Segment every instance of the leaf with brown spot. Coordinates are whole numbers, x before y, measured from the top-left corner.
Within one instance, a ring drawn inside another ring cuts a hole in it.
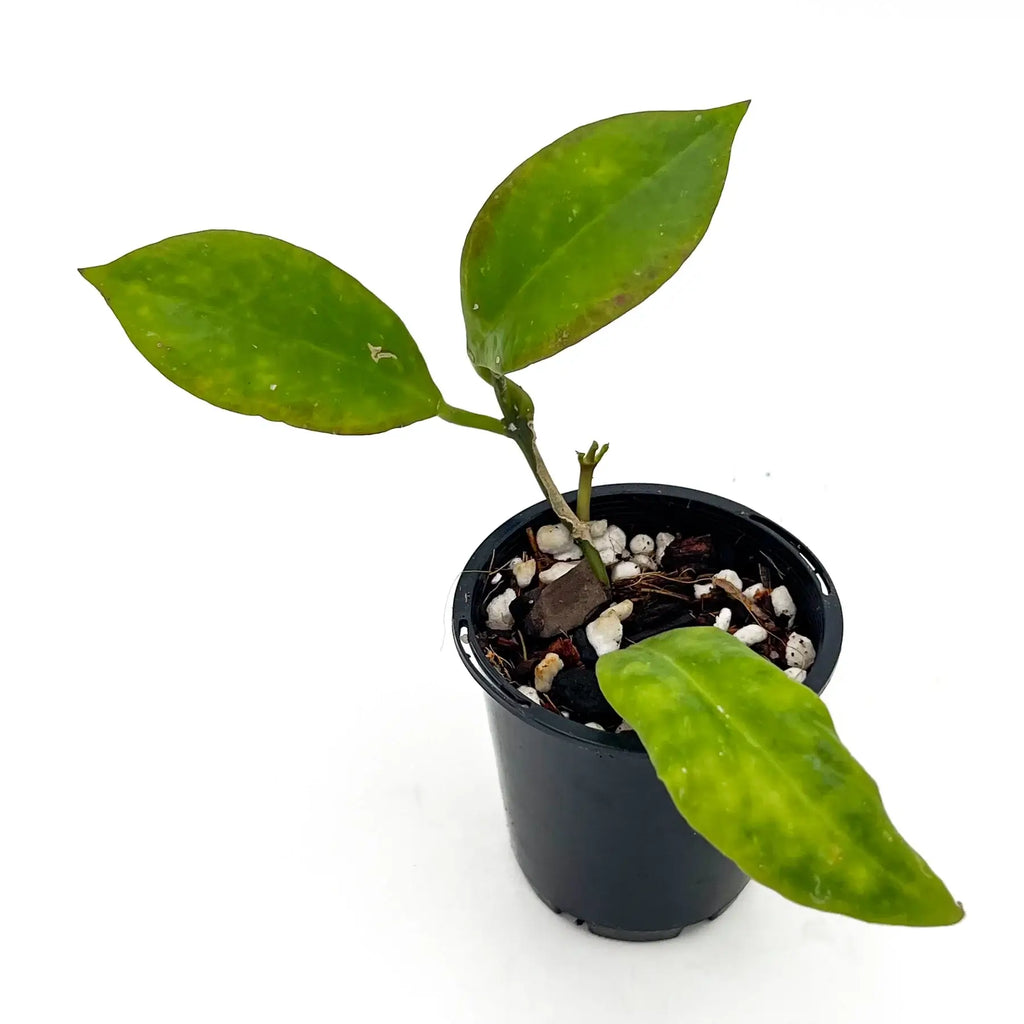
[[[106,265],[81,270],[82,275],[100,291],[140,353],[166,377],[194,395],[220,407],[313,430],[342,434],[366,434],[384,431],[435,416],[441,398],[417,346],[397,314],[356,280],[314,253],[269,236],[238,231],[214,230],[175,236],[137,250]]]
[[[876,784],[840,741],[830,715],[820,698],[734,638],[714,627],[692,627],[666,632],[600,658],[596,665],[601,690],[614,709],[634,727],[676,806],[690,824],[750,876],[800,904],[873,922],[919,926],[952,924],[963,918],[963,910],[932,870],[897,831],[886,813]]]
[[[470,358],[481,371],[502,374],[530,365],[580,341],[644,300],[670,278],[696,247],[708,227],[724,185],[734,135],[749,104],[744,102],[703,111],[656,111],[620,115],[575,129],[525,161],[494,191],[476,217],[465,242],[462,259],[462,296]]]

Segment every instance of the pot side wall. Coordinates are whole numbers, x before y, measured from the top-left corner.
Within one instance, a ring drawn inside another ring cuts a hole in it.
[[[590,730],[529,702],[487,662],[476,639],[474,616],[479,615],[490,569],[523,552],[525,529],[555,521],[550,508],[542,501],[499,527],[475,552],[460,580],[452,613],[456,644],[463,661],[484,690],[513,851],[530,885],[549,907],[584,920],[593,932],[615,938],[645,940],[672,937],[687,925],[717,916],[736,898],[748,880],[738,867],[715,849],[680,816],[634,733],[616,735]],[[797,604],[799,629],[812,639],[819,654],[805,684],[819,693],[825,687],[838,657],[842,635],[842,610],[827,572],[807,548],[780,527],[744,506],[703,492],[667,486],[631,484],[595,487],[592,502],[593,515],[616,523],[628,532],[714,533],[722,569],[757,560],[770,566],[773,585],[787,584]]]

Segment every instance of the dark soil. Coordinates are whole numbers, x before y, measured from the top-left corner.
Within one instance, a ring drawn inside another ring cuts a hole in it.
[[[765,627],[769,638],[751,648],[781,668],[786,668],[785,651],[788,635],[799,628],[799,614],[793,626],[774,614],[769,589],[784,582],[772,579],[770,567],[764,564],[726,565],[717,560],[714,539],[711,535],[680,536],[666,549],[659,568],[613,584],[609,596],[593,609],[581,625],[544,638],[532,627],[531,613],[544,586],[535,579],[521,592],[508,566],[492,574],[477,615],[479,624],[486,622],[486,605],[496,595],[510,587],[519,595],[510,608],[516,627],[513,631],[491,631],[478,625],[478,636],[488,660],[514,686],[533,686],[535,665],[549,652],[556,652],[564,663],[548,693],[539,695],[542,706],[582,724],[595,723],[612,732],[623,723],[600,692],[594,667],[598,657],[586,637],[585,626],[612,602],[632,600],[633,612],[623,623],[622,648],[667,630],[694,625],[713,625],[722,608],[731,608],[730,632],[755,623]],[[712,582],[712,574],[731,568],[740,575],[744,590],[756,583],[764,588],[752,599],[732,587],[717,585],[707,596],[696,598],[693,585]],[[536,557],[538,573],[554,561],[536,550],[532,536],[524,536],[522,558]],[[563,585],[568,575],[547,586]]]

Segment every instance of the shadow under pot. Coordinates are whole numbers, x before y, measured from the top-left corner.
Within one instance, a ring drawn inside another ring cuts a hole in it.
[[[536,894],[552,909],[584,921],[594,934],[639,942],[673,937],[688,925],[716,918],[735,900],[749,879],[737,866],[708,843],[679,814],[634,732],[599,732],[529,701],[487,658],[481,640],[490,570],[525,552],[526,530],[556,521],[547,503],[542,501],[510,519],[492,533],[473,554],[460,577],[452,610],[456,646],[466,667],[484,690],[512,847],[520,867]],[[680,536],[713,535],[719,568],[768,566],[774,587],[785,583],[797,605],[799,631],[811,639],[818,653],[804,683],[818,694],[825,688],[839,656],[843,626],[841,607],[828,573],[807,547],[778,525],[746,507],[708,493],[671,486],[626,483],[593,488],[591,517],[619,525],[628,535],[666,531]],[[574,505],[575,492],[564,497]]]

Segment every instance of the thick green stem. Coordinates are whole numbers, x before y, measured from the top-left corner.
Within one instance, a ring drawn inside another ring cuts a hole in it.
[[[451,406],[442,399],[438,406],[437,413],[439,417],[453,424],[480,429],[508,436],[509,434],[505,423],[493,417],[464,410],[460,408]]]
[[[595,457],[596,441],[589,455],[593,460],[587,475],[584,495],[584,456],[580,453],[581,469],[580,499],[578,503],[579,515],[575,513],[565,500],[550,474],[538,450],[533,425],[533,404],[527,393],[507,378],[496,376],[492,381],[504,416],[503,420],[451,406],[442,399],[438,404],[437,415],[446,421],[454,424],[497,433],[515,440],[556,515],[570,530],[574,539],[578,542],[597,579],[606,586],[610,585],[606,569],[598,553],[591,543],[589,525],[589,494],[593,468],[607,449],[606,445]]]
[[[528,394],[516,383],[500,375],[494,375],[491,381],[503,413],[506,429],[522,451],[541,489],[558,518],[570,529],[573,537],[579,544],[597,579],[605,586],[610,585],[607,571],[592,544],[588,522],[574,513],[554,481],[537,447],[533,418],[533,403]]]
[[[529,425],[529,445],[519,444],[553,510],[562,522],[569,528],[582,551],[596,578],[606,587],[611,586],[607,570],[599,554],[591,542],[589,522],[572,511],[551,477],[537,447],[531,421]]]
[[[576,514],[580,520],[589,524],[591,516],[591,492],[594,469],[609,448],[607,444],[599,449],[595,440],[586,454],[577,452],[580,469]],[[589,540],[580,541],[585,556],[598,579],[607,582],[607,571],[600,555]]]
[[[606,444],[599,448],[598,443],[594,441],[587,453],[577,452],[580,469],[579,483],[577,499],[577,515],[582,521],[589,522],[591,516],[590,507],[592,483],[594,470],[610,447]]]
[[[580,545],[582,549],[584,556],[589,564],[596,578],[606,587],[610,587],[610,580],[604,563],[601,556],[591,542],[587,541],[580,541]]]

